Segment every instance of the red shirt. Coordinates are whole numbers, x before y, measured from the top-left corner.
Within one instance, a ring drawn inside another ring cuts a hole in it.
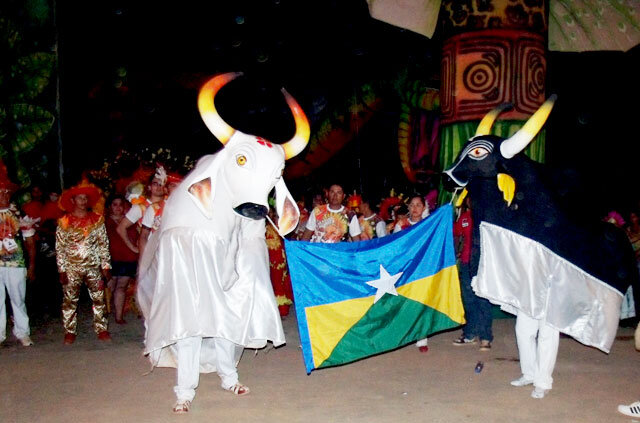
[[[25,214],[33,218],[42,218],[43,203],[38,201],[30,201],[23,204],[22,209]]]
[[[461,213],[459,218],[456,221],[453,228],[454,236],[462,238],[462,246],[460,256],[460,261],[465,264],[470,262],[471,255],[472,235],[473,222],[472,221],[471,211],[467,209]]]
[[[118,224],[112,217],[106,217],[105,222],[108,238],[109,238],[110,250],[112,261],[133,262],[137,262],[138,258],[138,254],[134,252],[127,246],[122,238],[116,231]],[[126,230],[130,241],[135,245],[137,244],[138,233],[136,225],[132,225]]]
[[[64,211],[59,208],[57,202],[48,201],[44,205],[42,209],[41,216],[42,220],[41,223],[47,220],[52,219],[56,221],[64,215]]]

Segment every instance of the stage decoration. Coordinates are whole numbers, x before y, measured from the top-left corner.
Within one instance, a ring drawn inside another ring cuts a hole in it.
[[[161,165],[167,169],[182,174],[188,173],[195,165],[195,158],[180,152],[176,152],[166,147],[147,147],[135,149],[120,149],[112,156],[106,157],[100,168],[87,171],[90,179],[100,186],[107,196],[116,193],[125,195],[128,185],[136,180],[146,186],[155,171],[157,165]]]
[[[441,87],[440,94],[441,116],[439,168],[444,169],[450,165],[468,139],[474,134],[479,120],[492,109],[504,103],[512,103],[512,108],[501,115],[501,121],[491,127],[494,134],[507,137],[517,132],[531,113],[535,112],[543,102],[545,94],[546,66],[545,36],[547,29],[544,1],[504,0],[492,0],[484,2],[463,3],[450,0],[443,0],[441,14],[444,37],[441,61]],[[542,130],[526,152],[534,161],[545,162],[545,134]],[[439,202],[444,203],[450,199],[450,193],[440,188]]]
[[[400,112],[398,135],[398,146],[400,162],[404,172],[410,182],[415,183],[419,182],[424,183],[433,175],[439,172],[437,168],[439,148],[440,106],[439,90],[429,87],[420,81],[415,81],[402,88]]]
[[[308,147],[302,154],[290,161],[285,169],[285,176],[288,180],[308,176],[315,169],[321,166],[346,145],[357,135],[359,131],[375,114],[382,106],[382,101],[376,94],[373,86],[366,84],[357,89],[358,92],[347,100],[343,107],[321,122],[310,139]]]
[[[468,194],[472,201],[473,233],[471,270],[473,291],[512,314],[523,314],[542,321],[584,344],[609,352],[618,328],[623,295],[629,286],[639,289],[640,282],[633,251],[624,231],[611,224],[597,221],[586,226],[556,203],[558,187],[550,186],[544,167],[521,153],[543,127],[556,99],[552,95],[529,119],[521,129],[507,138],[490,134],[490,124],[471,137],[445,173],[457,185],[464,188],[462,195]]]
[[[549,0],[548,37],[547,47],[551,51],[577,52],[592,51],[627,51],[640,43],[640,3],[636,0]],[[456,25],[465,26],[469,29],[482,26],[488,22],[492,28],[503,27],[505,21],[521,21],[531,19],[541,25],[545,20],[539,6],[543,1],[522,1],[512,0],[507,13],[500,17],[490,14],[495,8],[495,1],[479,1],[475,2],[447,0],[367,0],[371,17],[415,32],[431,38],[435,31],[438,13],[456,14]]]
[[[550,0],[548,43],[549,51],[579,52],[590,51],[609,51],[614,50],[627,51],[640,43],[640,2],[636,0]]]
[[[354,192],[347,197],[346,203],[347,207],[351,208],[352,210],[359,211],[359,208],[362,203],[362,197],[359,193],[358,195],[354,189]]]
[[[367,0],[370,14],[372,18],[397,26],[407,29],[430,38],[433,36],[438,22],[438,15],[441,4],[441,0]]]
[[[42,51],[24,53],[28,48],[20,30],[13,21],[5,16],[0,19],[0,33],[5,44],[3,48],[3,67],[9,71],[0,75],[0,90],[3,94],[0,103],[0,157],[11,162],[12,169],[20,186],[25,188],[30,185],[32,176],[47,177],[47,156],[33,153],[45,140],[54,124],[55,116],[38,98],[48,87],[55,67],[56,59],[53,53]]]
[[[402,193],[397,194],[393,188],[388,197],[384,198],[378,206],[379,212],[380,217],[386,222],[387,222],[393,219],[392,212],[393,208],[401,204],[407,204],[408,198]]]
[[[456,35],[446,40],[442,48],[441,90],[440,99],[442,124],[481,119],[487,111],[500,104],[507,102],[513,104],[513,110],[505,114],[503,119],[522,120],[535,111],[544,100],[545,90],[546,61],[543,36],[516,30],[489,29]]]

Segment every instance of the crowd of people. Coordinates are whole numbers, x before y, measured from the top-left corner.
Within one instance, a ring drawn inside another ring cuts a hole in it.
[[[135,305],[135,290],[138,262],[150,234],[160,227],[164,204],[171,192],[182,181],[182,175],[167,171],[160,165],[147,180],[133,179],[106,198],[100,188],[86,179],[61,193],[49,192],[46,201],[41,185],[31,187],[30,199],[19,208],[11,202],[11,197],[19,187],[8,178],[5,165],[0,162],[0,227],[3,235],[0,255],[0,342],[6,339],[7,317],[5,291],[8,295],[13,324],[13,335],[25,347],[32,346],[27,305],[39,316],[60,314],[65,333],[63,342],[68,345],[73,344],[78,332],[77,311],[82,285],[86,285],[92,304],[94,330],[99,341],[109,341],[108,314],[112,313],[116,324],[126,324],[125,314],[128,310],[141,317]],[[298,227],[287,237],[292,240],[327,243],[364,241],[395,234],[420,222],[435,208],[437,193],[392,196],[378,201],[355,194],[347,197],[342,184],[332,184],[306,198],[299,198],[300,219]],[[472,229],[471,203],[467,197],[457,206],[454,235],[463,304],[467,321],[459,337],[452,341],[455,346],[478,345],[481,351],[490,351],[492,339],[492,309],[489,301],[476,295],[472,289],[470,264]],[[275,229],[268,224],[265,237],[268,248],[272,283],[281,316],[285,317],[294,301],[283,242]],[[625,230],[635,253],[640,272],[640,213],[634,210],[624,219],[620,213],[611,213],[602,219]],[[523,367],[523,376],[513,381],[512,386],[531,385],[530,372]],[[426,337],[415,344],[421,352],[429,351]],[[622,317],[635,316],[635,310],[623,311]],[[59,286],[50,280],[57,270]],[[547,359],[549,366],[547,373],[550,377],[554,363]],[[623,305],[632,306],[634,301],[627,298]]]
[[[83,284],[87,287],[92,306],[94,331],[100,341],[111,341],[111,336],[108,330],[108,314],[113,313],[116,324],[125,324],[124,313],[129,310],[139,317],[140,313],[135,304],[135,284],[139,258],[149,234],[159,227],[165,200],[182,179],[180,173],[166,171],[160,164],[150,176],[147,172],[131,176],[125,185],[120,183],[120,189],[105,198],[102,189],[85,177],[76,185],[60,193],[51,191],[46,202],[41,185],[32,185],[29,199],[20,208],[9,200],[19,187],[10,180],[4,163],[0,162],[0,224],[2,228],[2,249],[0,253],[0,267],[2,287],[0,291],[0,342],[5,340],[8,312],[12,314],[14,336],[23,346],[31,346],[29,314],[45,319],[60,314],[64,331],[64,344],[69,345],[75,342],[78,330],[77,312]],[[11,305],[10,310],[5,310],[5,291]]]

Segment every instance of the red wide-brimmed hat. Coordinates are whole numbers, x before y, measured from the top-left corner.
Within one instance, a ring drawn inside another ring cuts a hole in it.
[[[88,196],[88,207],[94,207],[101,197],[101,190],[95,185],[91,183],[86,179],[83,179],[79,184],[64,191],[59,198],[59,206],[64,210],[68,212],[73,211],[74,207],[72,200],[73,197],[77,195],[84,194]]]
[[[0,159],[0,189],[7,189],[12,195],[19,187],[19,185],[14,183],[9,179],[8,174],[7,168],[2,159]]]

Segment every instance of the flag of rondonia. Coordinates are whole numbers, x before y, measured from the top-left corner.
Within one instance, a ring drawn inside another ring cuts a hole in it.
[[[388,351],[426,337],[436,332],[456,327],[465,322],[453,244],[451,206],[447,205],[440,208],[421,222],[399,233],[372,240],[353,243],[326,244],[295,241],[284,241],[291,277],[300,338],[305,366],[308,374],[315,369],[344,364],[366,357]]]

